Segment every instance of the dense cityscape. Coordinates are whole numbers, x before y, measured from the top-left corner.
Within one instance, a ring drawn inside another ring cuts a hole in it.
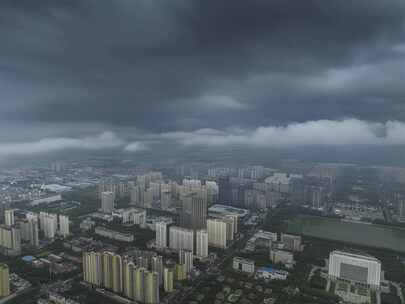
[[[199,162],[187,164],[137,166],[115,161],[106,168],[104,160],[74,162],[55,162],[46,167],[1,170],[2,197],[0,245],[2,260],[0,271],[2,303],[59,303],[247,303],[338,303],[342,300],[349,303],[404,303],[405,269],[403,264],[405,215],[404,169],[389,167],[365,167],[346,164],[310,163],[283,161],[278,168],[259,165],[240,166]]]

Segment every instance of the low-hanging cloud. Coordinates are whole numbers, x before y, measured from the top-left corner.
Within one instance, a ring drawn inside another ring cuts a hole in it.
[[[342,120],[323,120],[311,121],[300,123],[293,123],[283,126],[265,126],[259,127],[253,130],[233,129],[228,130],[202,129],[191,132],[172,132],[161,134],[159,138],[167,140],[173,140],[187,147],[192,146],[217,147],[234,145],[270,148],[284,148],[308,146],[344,146],[351,145],[355,146],[364,145],[380,146],[385,145],[393,146],[397,145],[405,145],[405,123],[397,121],[388,121],[384,123],[364,121],[356,119],[346,119]]]
[[[405,146],[405,122],[398,121],[374,122],[355,119],[344,119],[342,120],[321,120],[291,123],[286,125],[276,125],[262,126],[255,129],[231,128],[222,130],[210,128],[205,128],[192,131],[179,131],[160,133],[140,133],[132,137],[125,136],[125,132],[104,132],[98,135],[78,138],[68,137],[52,137],[30,142],[16,142],[0,143],[0,157],[5,158],[15,156],[21,157],[61,152],[68,150],[83,151],[104,151],[113,150],[117,152],[134,153],[149,151],[153,152],[151,145],[157,146],[162,145],[168,146],[179,145],[185,148],[209,148],[239,146],[247,148],[251,147],[260,149],[308,147],[378,146]]]
[[[27,142],[0,143],[0,157],[27,156],[50,153],[57,152],[61,152],[67,150],[85,150],[92,151],[116,148],[124,145],[124,141],[118,137],[115,133],[107,131],[95,136],[84,137],[80,138],[62,137],[54,137],[41,139],[37,141]]]
[[[124,149],[125,152],[132,152],[130,153],[137,152],[145,151],[149,150],[149,146],[145,143],[140,141],[135,141],[137,142],[132,142],[126,145]]]

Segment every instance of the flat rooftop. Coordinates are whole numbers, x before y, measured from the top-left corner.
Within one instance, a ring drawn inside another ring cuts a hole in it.
[[[249,214],[249,211],[245,209],[238,208],[226,205],[216,204],[212,206],[208,209],[209,214],[210,213],[224,215],[230,215],[240,217],[244,217]]]
[[[352,252],[342,251],[336,250],[331,252],[331,255],[337,255],[349,257],[353,258],[362,259],[375,262],[381,263],[378,259],[372,256],[365,254],[356,253]]]

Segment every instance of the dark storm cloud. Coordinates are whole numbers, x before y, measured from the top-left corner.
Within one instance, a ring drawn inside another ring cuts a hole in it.
[[[187,132],[192,135],[199,129],[212,128],[233,136],[238,134],[226,131],[231,127],[242,127],[244,136],[273,125],[287,126],[293,122],[315,124],[319,121],[338,121],[349,118],[385,124],[387,120],[405,121],[405,91],[402,81],[405,77],[405,2],[401,0],[316,1],[256,0],[209,1],[177,0],[121,0],[107,1],[99,0],[23,1],[5,0],[0,2],[0,119],[3,125],[26,125],[38,140],[47,136],[72,136],[83,138],[109,130],[135,139],[140,135],[163,138],[169,132]],[[54,126],[42,135],[37,132],[49,125]]]

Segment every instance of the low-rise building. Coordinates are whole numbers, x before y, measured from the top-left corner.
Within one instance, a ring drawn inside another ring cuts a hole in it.
[[[129,243],[134,241],[134,237],[132,234],[119,232],[114,230],[109,229],[101,226],[97,226],[95,229],[95,233],[101,236],[112,239],[118,241],[124,242],[128,242]]]
[[[234,257],[233,260],[233,269],[239,271],[247,273],[252,274],[255,272],[255,262],[252,260],[239,257]]]

